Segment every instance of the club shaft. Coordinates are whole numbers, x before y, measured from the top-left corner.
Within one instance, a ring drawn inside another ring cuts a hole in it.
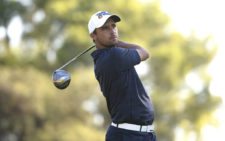
[[[64,65],[57,69],[57,70],[61,70],[62,69],[68,65],[72,62],[74,61],[82,55],[89,51],[90,50],[96,46],[94,45],[90,47],[79,54],[77,55],[66,63]]]

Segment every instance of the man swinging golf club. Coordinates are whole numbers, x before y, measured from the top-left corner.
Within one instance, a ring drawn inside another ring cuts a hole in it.
[[[152,104],[149,97],[146,92],[144,88],[134,67],[136,65],[145,60],[149,58],[148,52],[143,48],[138,45],[125,42],[118,40],[118,30],[116,24],[117,22],[121,21],[120,17],[116,15],[113,15],[106,11],[99,11],[91,16],[88,25],[89,33],[91,38],[96,46],[96,50],[92,52],[92,56],[95,64],[94,70],[96,78],[98,81],[102,92],[106,100],[107,104],[108,110],[110,114],[112,122],[107,131],[106,136],[106,141],[156,141],[156,136],[154,132],[153,122],[154,118],[154,112]]]

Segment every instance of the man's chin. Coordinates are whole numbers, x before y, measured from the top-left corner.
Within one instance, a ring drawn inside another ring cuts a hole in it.
[[[119,40],[115,39],[112,44],[114,45],[118,44],[118,41]]]
[[[119,40],[116,40],[112,42],[107,46],[113,46],[117,45],[118,41]]]

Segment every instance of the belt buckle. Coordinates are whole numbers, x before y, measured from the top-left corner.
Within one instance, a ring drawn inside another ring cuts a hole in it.
[[[140,127],[141,129],[140,130],[141,132],[151,132],[151,131],[154,131],[154,129],[152,129],[152,125],[142,126]],[[153,127],[154,128],[154,127]]]
[[[141,130],[139,131],[143,132],[147,132],[148,130],[148,126],[141,126]]]

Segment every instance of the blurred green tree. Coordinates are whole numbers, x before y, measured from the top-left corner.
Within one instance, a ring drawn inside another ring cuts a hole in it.
[[[153,100],[155,105],[156,113],[156,123],[158,123],[158,131],[160,139],[164,141],[173,140],[175,134],[168,134],[171,130],[175,132],[175,129],[179,127],[183,128],[186,132],[190,132],[194,131],[196,134],[197,141],[201,141],[201,130],[206,123],[215,124],[213,116],[213,112],[221,101],[219,97],[212,96],[209,91],[209,85],[210,79],[206,72],[206,67],[214,55],[215,51],[210,51],[205,47],[208,41],[201,41],[195,37],[185,38],[175,32],[169,36],[162,41],[155,45],[155,47],[151,49],[152,55],[152,60],[150,61],[151,71],[151,75],[150,79],[154,81],[152,86],[153,92],[152,91]],[[196,74],[202,82],[201,84],[194,82],[186,82],[189,81],[196,81],[194,80],[187,80],[187,76],[191,74]],[[195,90],[196,85],[201,85],[201,88],[197,88],[200,90]],[[192,83],[192,86],[191,86],[187,83]]]
[[[25,12],[26,14],[26,9],[21,3],[14,1],[5,0],[1,0],[0,5],[0,27],[2,27],[6,30],[13,18],[21,14],[22,16]],[[2,43],[1,41],[1,45],[0,47],[3,48],[4,48],[5,51],[4,58],[0,56],[0,64],[15,64],[16,60],[17,61],[15,56],[12,53],[10,47],[10,41],[12,40],[7,32],[5,33],[5,37],[3,41]]]
[[[72,81],[69,88],[64,91],[58,91],[54,88],[50,79],[50,73],[71,58],[76,54],[92,44],[87,31],[87,25],[90,15],[95,12],[101,10],[106,10],[120,15],[122,20],[118,25],[121,40],[137,43],[143,46],[150,51],[152,58],[147,62],[150,70],[142,79],[153,100],[156,112],[156,123],[158,138],[161,141],[174,141],[175,131],[178,126],[188,132],[193,130],[200,139],[200,132],[205,123],[213,121],[212,117],[212,113],[220,101],[217,97],[212,96],[208,90],[210,78],[204,72],[205,68],[215,53],[206,49],[207,40],[200,40],[194,36],[186,38],[178,33],[168,32],[167,26],[169,19],[165,14],[160,11],[160,3],[156,1],[148,3],[142,3],[138,0],[94,0],[90,1],[76,0],[29,0],[25,1],[19,0],[4,0],[0,2],[0,27],[4,27],[6,30],[12,19],[17,15],[21,18],[23,25],[23,31],[21,43],[15,48],[10,45],[10,37],[6,33],[6,37],[0,40],[0,47],[6,50],[0,49],[0,72],[1,76],[0,83],[0,141],[11,137],[15,138],[19,141],[38,140],[79,140],[86,141],[90,140],[94,141],[104,140],[104,130],[109,123],[110,119],[106,108],[104,98],[101,96],[97,82],[94,78],[92,58],[83,56],[80,60],[72,65],[68,68],[72,74]],[[203,82],[201,90],[195,91],[187,85],[186,76],[193,72],[200,76]],[[97,125],[92,122],[98,114],[104,117],[103,125]],[[92,105],[88,104],[88,101],[92,101]],[[147,88],[151,86],[151,91]],[[68,93],[63,96],[62,93]]]

